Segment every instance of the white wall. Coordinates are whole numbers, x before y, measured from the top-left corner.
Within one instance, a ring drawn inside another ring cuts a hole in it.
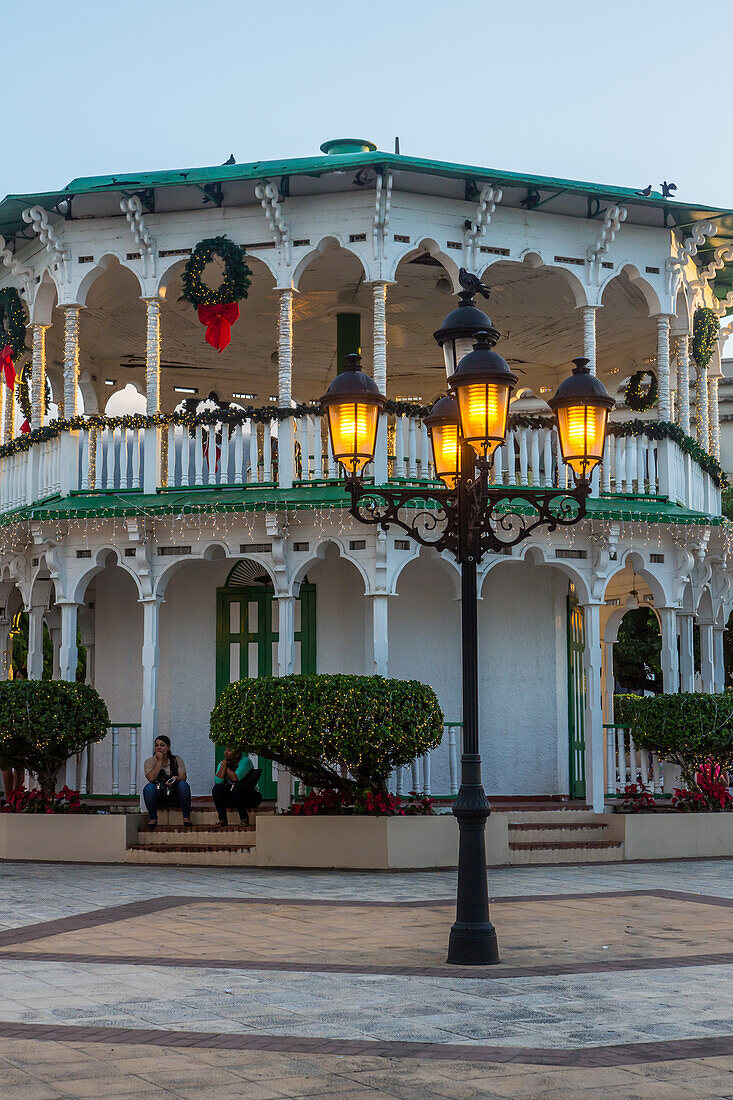
[[[318,673],[342,673],[364,675],[367,671],[366,664],[367,654],[371,654],[371,601],[365,600],[363,579],[354,565],[340,557],[334,547],[327,550],[325,558],[307,569],[307,580],[316,585],[316,638],[317,660],[316,668]]]

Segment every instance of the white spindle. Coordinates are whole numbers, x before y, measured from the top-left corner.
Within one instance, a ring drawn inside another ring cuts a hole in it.
[[[616,794],[616,789],[615,777],[616,771],[615,748],[615,731],[612,727],[605,730],[606,736],[606,790],[608,794]]]
[[[646,470],[646,446],[647,438],[644,434],[636,437],[636,449],[637,453],[636,457],[637,469],[637,492],[643,495],[645,492]]]
[[[395,791],[396,795],[400,797],[404,796],[404,777],[405,767],[399,766],[396,770],[396,780]]]
[[[405,431],[406,419],[403,415],[396,418],[395,429],[395,457],[394,474],[395,478],[404,478],[406,474],[405,461]]]
[[[328,458],[328,475],[329,479],[336,479],[338,476],[337,464],[333,452],[330,432],[326,429],[327,452]]]
[[[531,484],[536,487],[540,485],[540,464],[539,431],[536,429],[531,431],[530,435],[531,447]]]
[[[527,432],[527,428],[520,428],[518,432],[519,436],[519,449],[520,471],[520,483],[523,487],[528,485],[528,457]]]
[[[503,464],[502,459],[504,447],[497,447],[493,456],[494,478],[495,484],[499,485],[503,484]]]
[[[142,431],[135,428],[132,432],[132,488],[136,489],[140,488],[140,466],[142,435]]]
[[[617,728],[614,731],[616,741],[617,759],[617,784],[623,788],[626,784],[626,769],[625,746],[625,730]]]
[[[414,418],[409,418],[408,423],[409,428],[408,447],[408,454],[409,458],[408,469],[408,477],[411,479],[416,479],[417,475],[416,435],[416,424]]]
[[[176,478],[176,463],[175,424],[170,424],[167,429],[167,442],[168,446],[167,455],[167,487],[173,487],[179,484]],[[150,433],[145,436],[150,446],[152,433]]]
[[[515,434],[514,430],[510,430],[507,434],[506,451],[507,479],[507,484],[516,485],[515,454]]]
[[[649,782],[649,757],[647,751],[642,749],[639,754],[640,762],[641,781],[644,786],[647,787]]]
[[[89,489],[89,433],[87,429],[82,429],[79,436],[80,444],[80,491],[86,491]]]
[[[450,727],[448,731],[450,792],[453,797],[458,794],[459,786],[458,751],[458,733],[456,727]]]
[[[420,424],[420,451],[421,455],[420,462],[421,462],[420,475],[421,479],[427,479],[430,477],[431,451],[430,443],[427,429],[423,421]]]
[[[102,434],[104,458],[105,460],[105,472],[104,489],[109,490],[114,488],[114,465],[115,467],[114,454],[115,445],[114,436],[114,430],[105,427]]]
[[[621,493],[626,492],[626,437],[617,437],[616,462],[616,492]]]
[[[273,480],[272,471],[272,421],[267,421],[263,426],[263,482],[270,482]]]
[[[241,423],[234,427],[234,484],[241,484],[246,480],[244,468],[244,427]]]
[[[112,727],[111,733],[112,741],[112,795],[119,795],[119,727]]]
[[[647,451],[649,487],[648,490],[650,495],[657,495],[658,491],[657,478],[657,441],[650,439]]]
[[[637,783],[638,779],[638,771],[636,749],[633,738],[633,737],[629,731],[629,763],[630,775],[629,782],[633,784]]]
[[[258,428],[256,420],[250,420],[249,450],[249,457],[250,479],[253,484],[259,482],[258,456]]]
[[[230,431],[229,424],[223,422],[222,430],[221,452],[218,483],[222,485],[229,485],[229,433]]]
[[[414,758],[411,763],[411,776],[412,778],[411,791],[417,794],[421,793],[420,771],[421,771],[419,758]]]
[[[134,727],[130,727],[130,776],[129,795],[137,795],[138,755],[138,729]]]
[[[422,793],[429,798],[432,792],[431,785],[431,765],[430,754],[428,751],[422,758]]]
[[[307,438],[307,432],[305,418],[296,419],[296,430],[295,434],[297,442],[300,448],[301,460],[301,479],[306,480],[308,476],[307,471],[307,453],[308,449]]]
[[[195,486],[199,486],[203,485],[203,428],[201,424],[197,424],[195,430],[194,457],[194,482]]]
[[[605,439],[602,464],[602,491],[605,493],[610,493],[611,485],[611,442],[612,438],[608,434]]]
[[[552,467],[552,432],[550,428],[544,429],[543,452],[543,458],[544,474],[542,482],[542,487],[551,487],[554,485]]]

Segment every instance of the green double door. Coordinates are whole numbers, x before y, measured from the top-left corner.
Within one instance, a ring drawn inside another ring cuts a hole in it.
[[[278,604],[270,585],[257,584],[246,587],[226,587],[217,589],[216,675],[216,696],[229,684],[241,679],[277,675],[278,663],[277,651],[279,637]],[[294,670],[296,674],[313,674],[316,670],[315,584],[303,583],[295,603]],[[264,799],[275,799],[276,784],[273,778],[271,761],[261,758],[258,763],[262,770],[259,789]],[[217,749],[217,763],[223,754]]]
[[[567,607],[568,692],[569,773],[570,781],[569,785],[571,798],[578,799],[585,798],[586,793],[585,770],[585,732],[584,728],[585,706],[585,679],[583,658],[585,646],[584,614],[573,592],[568,596]]]

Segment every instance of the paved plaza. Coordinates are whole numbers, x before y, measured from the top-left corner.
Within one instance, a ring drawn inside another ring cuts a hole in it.
[[[133,1096],[278,1098],[283,1097],[720,1097],[733,1098],[733,863],[724,860],[667,863],[491,869],[492,915],[499,934],[502,962],[491,968],[454,968],[444,962],[456,883],[453,872],[386,874],[3,863],[0,868],[0,1095],[15,1098]]]

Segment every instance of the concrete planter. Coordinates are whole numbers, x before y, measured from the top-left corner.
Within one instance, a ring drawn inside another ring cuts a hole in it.
[[[76,814],[60,815],[0,814],[0,859],[81,862],[124,862],[128,843],[135,843],[139,824],[143,817],[136,814],[112,814],[98,815]]]
[[[625,833],[624,856],[625,860],[644,860],[705,857],[711,858],[733,856],[733,813],[695,813],[625,814]]]
[[[288,816],[258,816],[256,838],[257,865],[264,866],[346,869],[381,869],[453,868],[457,866],[458,838],[457,822],[451,813],[434,817]],[[491,816],[487,825],[487,861],[491,864],[502,864],[508,861],[507,821],[504,815]]]

